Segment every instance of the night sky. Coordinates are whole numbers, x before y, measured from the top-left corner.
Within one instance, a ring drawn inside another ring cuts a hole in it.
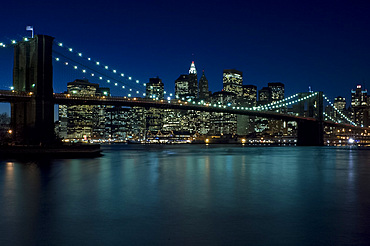
[[[52,1],[21,1],[3,1],[0,10],[0,42],[8,42],[12,39],[18,39],[31,34],[24,29],[28,25],[33,25],[36,34],[43,34],[54,36],[56,40],[142,82],[148,82],[149,78],[159,76],[164,82],[166,91],[174,93],[174,81],[182,74],[187,73],[193,59],[200,75],[204,68],[212,92],[222,90],[222,69],[237,69],[243,72],[244,84],[254,84],[260,89],[270,82],[283,82],[286,88],[286,96],[299,92],[307,91],[310,85],[314,91],[323,91],[332,99],[337,96],[345,96],[349,101],[350,91],[360,83],[370,88],[370,4],[365,1],[220,1]],[[13,64],[12,49],[0,49],[0,89],[8,89],[12,82],[12,70]],[[66,91],[66,83],[84,76],[61,64],[54,64],[54,88],[56,92]]]

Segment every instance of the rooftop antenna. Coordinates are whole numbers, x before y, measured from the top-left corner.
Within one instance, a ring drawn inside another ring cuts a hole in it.
[[[32,31],[32,36],[30,37],[34,38],[34,31],[33,26],[26,26],[26,31]]]

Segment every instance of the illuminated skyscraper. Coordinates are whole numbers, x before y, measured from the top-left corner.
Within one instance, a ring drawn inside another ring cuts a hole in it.
[[[272,102],[277,101],[284,99],[284,84],[279,82],[275,82],[273,83],[268,83],[268,87],[270,88],[271,94],[271,100]]]
[[[69,106],[63,105],[59,105],[59,117],[61,130],[60,132],[61,136],[71,139],[102,139],[106,138],[108,133],[105,131],[106,111],[107,106],[101,105],[73,105]],[[76,79],[76,80],[67,84],[67,93],[72,95],[93,97],[96,96],[110,96],[109,88],[99,88],[99,84],[91,83],[87,80]]]
[[[234,69],[225,69],[223,72],[223,90],[227,92],[231,92],[234,93],[237,97],[241,97],[243,93],[242,85],[243,81],[243,76],[242,72]]]
[[[146,98],[150,98],[160,100],[164,99],[164,84],[163,84],[161,79],[157,77],[158,78],[151,78],[149,79],[149,83],[146,84]]]
[[[361,106],[366,106],[367,104],[367,91],[366,89],[362,89],[362,86],[358,84],[356,90],[351,90],[351,105],[352,107]]]
[[[189,74],[187,75],[180,75],[178,79],[175,82],[175,94],[176,98],[192,98],[194,99],[198,97],[198,86],[197,75],[197,71],[195,67],[194,61],[193,61],[189,70]]]
[[[243,101],[245,104],[245,106],[250,107],[256,106],[257,102],[257,86],[253,85],[243,85],[243,93],[242,98],[243,96]]]
[[[145,116],[146,122],[146,129],[150,131],[158,131],[162,129],[163,125],[163,113],[164,113],[163,109],[155,108],[148,108],[150,109],[146,110]],[[158,78],[151,78],[149,79],[149,83],[146,84],[146,98],[151,98],[156,100],[160,100],[164,99],[164,84],[163,84],[161,79],[157,77]]]
[[[363,89],[361,85],[357,85],[357,86],[356,90],[352,90],[351,93],[351,98],[352,116],[352,120],[357,124],[361,126],[369,126],[370,121],[369,116],[369,108],[367,102],[367,90]]]

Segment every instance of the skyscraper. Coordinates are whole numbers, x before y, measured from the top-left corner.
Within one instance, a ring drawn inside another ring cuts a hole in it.
[[[102,139],[106,138],[105,124],[106,106],[102,105],[73,105],[69,106],[65,105],[59,105],[59,117],[61,130],[60,133],[62,137],[73,139]],[[72,95],[85,96],[110,96],[109,88],[99,88],[99,84],[91,83],[86,79],[76,79],[76,80],[67,84],[67,93]]]
[[[346,99],[343,97],[339,96],[334,99],[334,106],[343,113],[344,112],[346,111]],[[340,115],[335,109],[334,112],[334,117],[339,119]]]
[[[284,84],[279,82],[275,82],[273,83],[268,83],[268,87],[270,88],[271,94],[271,100],[272,102],[277,101],[284,99]]]
[[[204,73],[204,71],[203,69],[201,78],[199,80],[199,99],[203,100],[207,100],[209,98],[209,94],[208,81]]]
[[[268,104],[272,102],[271,92],[271,88],[269,87],[263,87],[260,91],[259,89],[258,96],[258,103],[259,105],[263,105]]]
[[[257,86],[253,85],[243,85],[243,93],[242,98],[243,96],[243,101],[245,104],[245,106],[250,107],[256,106],[257,102]]]
[[[179,76],[179,77],[175,82],[175,94],[176,98],[192,98],[194,99],[198,97],[198,86],[197,75],[197,71],[195,67],[194,60],[191,65],[189,70],[189,74],[187,75],[184,74]]]
[[[189,71],[189,93],[192,97],[197,98],[198,98],[198,86],[197,71],[195,67],[195,64],[193,60],[192,62]]]
[[[370,121],[369,116],[369,108],[367,102],[367,90],[363,89],[361,85],[357,85],[357,86],[356,90],[352,90],[351,93],[351,98],[352,116],[352,120],[357,124],[361,126],[369,126]]]
[[[356,90],[351,90],[351,105],[352,107],[359,106],[366,106],[367,104],[367,91],[366,89],[362,89],[362,86],[358,84]]]
[[[146,130],[153,131],[158,131],[162,129],[163,125],[163,113],[164,113],[163,109],[155,108],[148,108],[150,109],[146,110],[145,116],[146,122]],[[151,78],[149,79],[149,83],[146,84],[146,98],[150,98],[158,100],[160,100],[164,99],[164,84],[163,84],[161,79],[157,77],[158,78]]]
[[[146,84],[146,98],[149,98],[161,100],[164,99],[164,85],[159,77],[155,78],[151,78],[149,79],[149,83]]]
[[[234,69],[227,69],[223,70],[223,90],[227,92],[231,92],[235,94],[237,97],[241,97],[243,92],[242,86],[243,80],[243,76],[242,72]]]

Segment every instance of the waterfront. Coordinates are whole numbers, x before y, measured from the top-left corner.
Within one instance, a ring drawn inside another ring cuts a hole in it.
[[[0,162],[0,245],[244,245],[251,244],[290,245],[367,244],[370,236],[370,210],[370,149],[342,147],[245,147],[239,145],[107,145],[102,147],[104,156],[93,159],[60,159],[23,162],[8,160]]]

